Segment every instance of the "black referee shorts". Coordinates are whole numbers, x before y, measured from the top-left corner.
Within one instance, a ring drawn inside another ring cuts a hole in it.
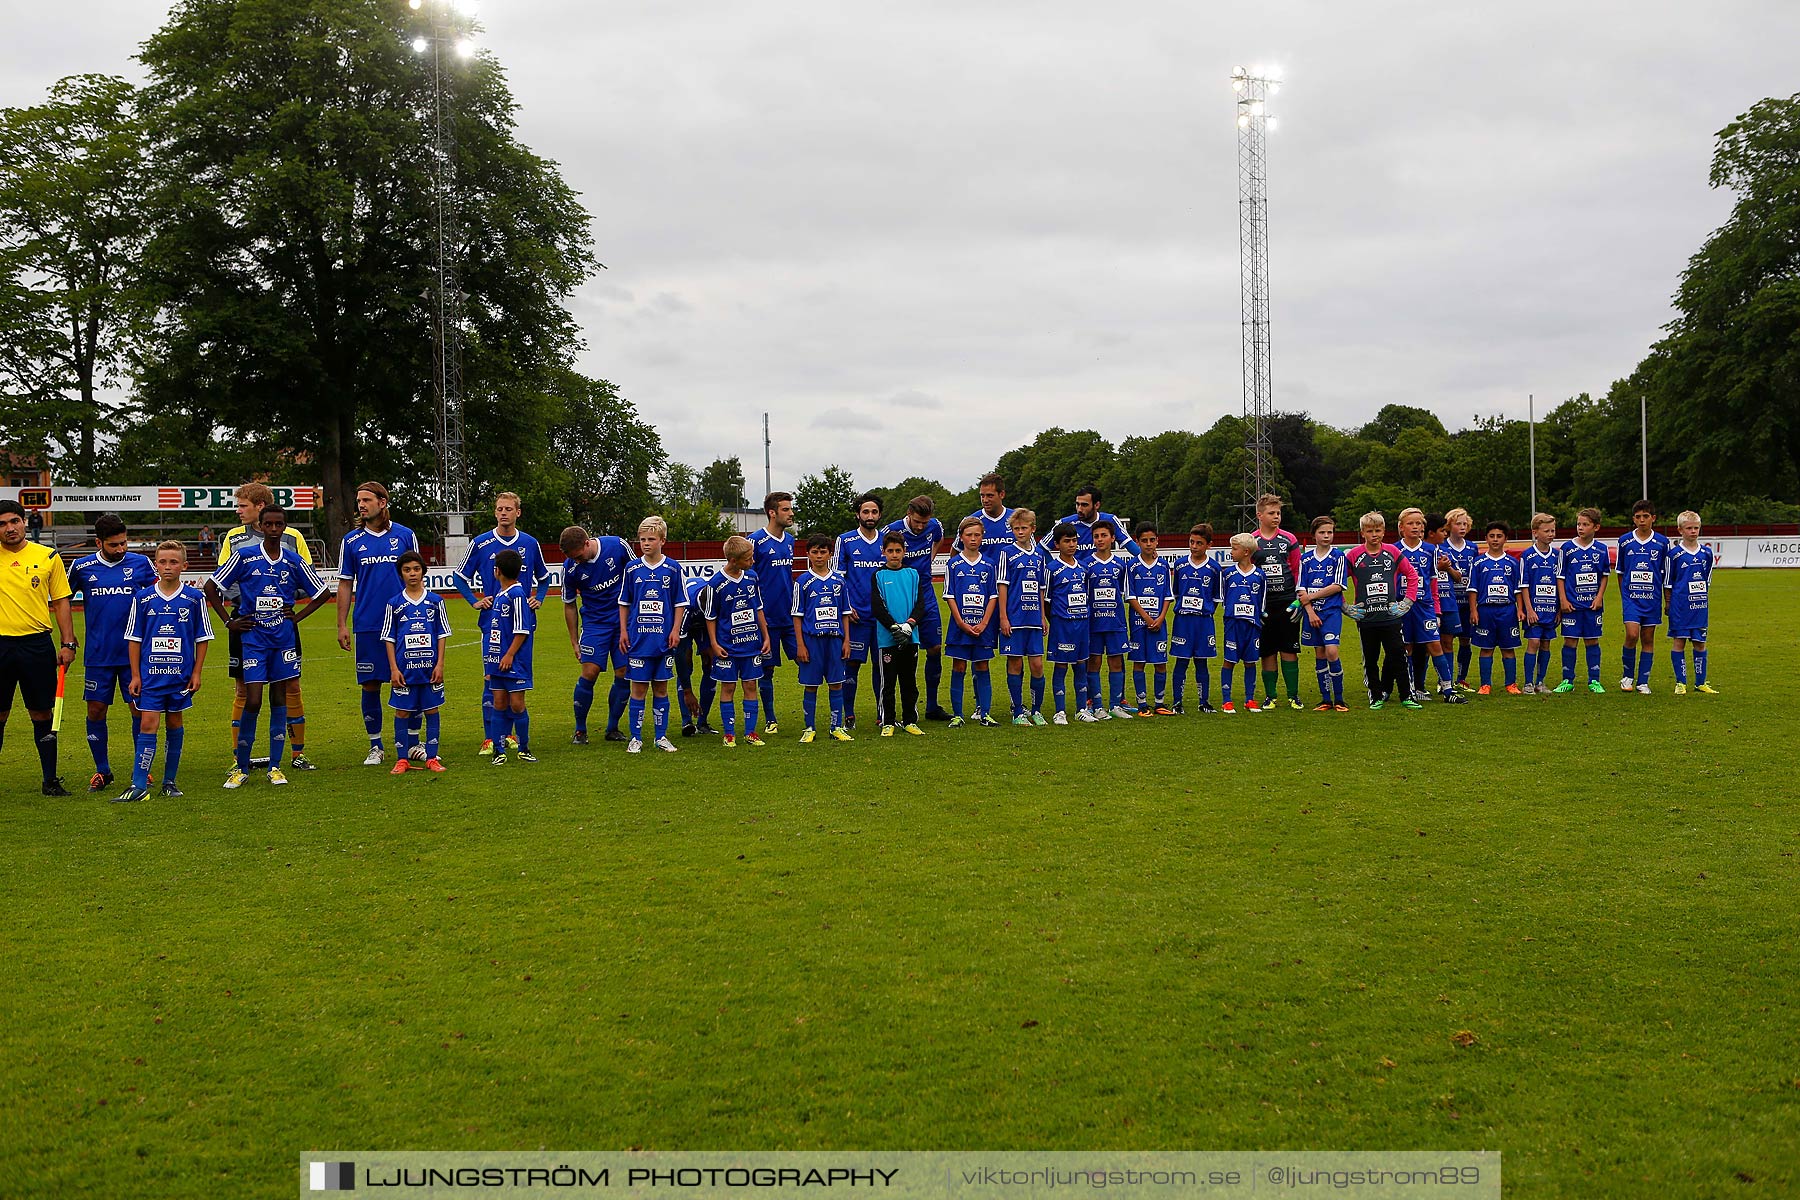
[[[1261,628],[1260,646],[1261,654],[1266,657],[1282,653],[1297,655],[1299,650],[1299,627],[1288,610],[1295,597],[1295,592],[1279,595],[1270,594],[1266,599],[1264,620]]]
[[[53,709],[58,671],[56,644],[51,634],[46,632],[20,636],[0,636],[0,711],[10,711],[15,687],[27,711],[46,712]]]

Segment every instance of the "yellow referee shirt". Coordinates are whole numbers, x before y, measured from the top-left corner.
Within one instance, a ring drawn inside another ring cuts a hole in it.
[[[235,553],[247,546],[259,546],[262,541],[262,534],[245,525],[239,525],[226,532],[220,540],[217,558],[221,565]],[[293,530],[284,531],[283,542],[294,550],[309,566],[312,562],[308,543]]]
[[[52,602],[70,597],[71,591],[62,558],[50,547],[27,541],[17,552],[10,552],[0,545],[0,636],[23,636],[54,631],[56,627],[49,609]]]

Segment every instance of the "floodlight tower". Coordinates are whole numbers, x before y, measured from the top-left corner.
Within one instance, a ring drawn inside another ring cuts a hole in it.
[[[1270,355],[1270,306],[1266,155],[1266,136],[1277,128],[1277,120],[1268,110],[1268,98],[1280,90],[1281,74],[1278,66],[1237,66],[1230,77],[1237,104],[1237,152],[1239,197],[1242,389],[1247,455],[1241,528],[1255,525],[1255,499],[1266,490],[1275,466],[1267,428],[1272,406],[1272,369]]]
[[[433,382],[437,404],[438,514],[445,519],[445,560],[459,563],[467,546],[468,468],[464,435],[462,354],[465,298],[461,287],[458,258],[462,235],[456,183],[456,130],[451,93],[451,60],[468,61],[477,49],[471,35],[477,0],[407,0],[412,11],[426,10],[428,25],[410,44],[417,55],[430,55],[432,78],[432,209],[433,277],[430,292],[433,322]]]

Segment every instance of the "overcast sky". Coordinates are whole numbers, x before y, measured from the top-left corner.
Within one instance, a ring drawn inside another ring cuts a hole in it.
[[[741,454],[752,494],[762,490],[761,413],[772,414],[776,487],[835,461],[868,485],[920,474],[957,489],[1048,425],[1100,428],[1116,438],[1207,425],[1241,406],[1234,104],[1227,76],[1236,63],[1279,63],[1286,76],[1269,157],[1276,407],[1354,426],[1391,400],[1430,407],[1451,426],[1606,387],[1633,367],[1666,320],[1679,270],[1730,205],[1705,185],[1714,133],[1758,98],[1799,91],[1800,4],[1790,0],[1463,3],[1276,3],[855,2],[484,0],[484,44],[510,75],[524,141],[561,165],[590,208],[604,272],[575,298],[590,372],[614,380],[685,461]],[[32,103],[56,77],[83,71],[139,72],[129,56],[167,12],[163,3],[86,0],[80,7],[13,4],[0,48],[0,104]]]

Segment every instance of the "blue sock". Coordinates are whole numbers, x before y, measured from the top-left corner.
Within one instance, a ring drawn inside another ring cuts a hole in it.
[[[1451,657],[1447,652],[1441,652],[1433,658],[1441,681],[1446,687],[1453,683],[1453,675],[1454,669]]]
[[[702,682],[697,695],[700,707],[699,722],[704,724],[711,713],[717,689],[717,685],[709,669],[703,675]]]
[[[185,726],[166,728],[165,739],[166,746],[163,779],[165,783],[173,784],[176,780],[185,737]]]
[[[595,699],[596,681],[579,676],[574,685],[573,698],[574,727],[577,732],[585,732],[587,725],[587,719]]]
[[[641,738],[645,708],[645,700],[631,696],[628,700],[629,724],[628,733],[631,738]]]
[[[943,668],[941,655],[927,655],[924,670],[928,710],[937,710],[939,706],[939,693]]]
[[[1467,679],[1472,653],[1472,646],[1465,641],[1457,651],[1457,681],[1461,682]]]
[[[804,725],[806,729],[815,729],[817,702],[817,687],[806,687],[803,691],[803,713]]]
[[[1328,661],[1328,670],[1331,682],[1332,694],[1332,700],[1334,704],[1342,704],[1344,697],[1344,675],[1341,660],[1335,661]]]
[[[1066,684],[1068,672],[1068,664],[1057,663],[1053,665],[1052,678],[1052,698],[1055,712],[1064,712],[1066,700]]]
[[[1598,681],[1601,667],[1601,650],[1600,645],[1596,642],[1584,645],[1587,674],[1590,681]]]
[[[361,693],[361,708],[364,726],[372,748],[379,748],[382,744],[382,722],[381,699],[378,689],[362,688]]]
[[[150,773],[155,758],[157,742],[157,734],[139,731],[135,736],[135,753],[132,776],[132,785],[134,789],[148,789]]]
[[[1332,699],[1331,684],[1327,660],[1319,656],[1315,661],[1315,671],[1320,689],[1322,703],[1331,703]]]
[[[1110,706],[1124,707],[1125,695],[1125,670],[1121,668],[1109,670],[1108,674]]]
[[[718,704],[722,728],[722,732],[725,737],[735,738],[737,730],[736,725],[736,699],[721,699]]]
[[[1141,712],[1148,707],[1147,679],[1145,669],[1139,665],[1134,665],[1132,669],[1132,683],[1138,702],[1137,706]]]
[[[855,702],[858,686],[861,662],[845,662],[845,678],[841,688],[842,708],[846,721],[855,718]]]
[[[436,759],[438,755],[440,728],[440,713],[436,710],[432,710],[426,714],[424,721],[424,746],[428,759]]]
[[[992,697],[991,674],[985,671],[976,671],[974,678],[974,693],[978,715],[985,716],[990,713]]]
[[[397,710],[394,715],[394,744],[397,759],[405,759],[410,746],[410,740],[408,736],[408,714]]]
[[[1087,699],[1085,704],[1090,708],[1095,708],[1099,706],[1102,696],[1102,680],[1100,672],[1089,669],[1083,669]]]
[[[1076,664],[1073,671],[1077,711],[1089,708],[1088,673],[1083,666]]]
[[[1679,650],[1673,650],[1670,654],[1675,682],[1682,685],[1687,684],[1687,667],[1685,654]]]
[[[1621,653],[1623,666],[1622,677],[1630,679],[1635,676],[1638,653],[1636,647],[1623,647]]]
[[[1550,651],[1547,644],[1540,652],[1537,673],[1533,681],[1541,686],[1549,668],[1550,660]]]
[[[270,769],[274,770],[282,766],[287,736],[287,707],[283,705],[271,705],[269,745],[270,745]]]
[[[238,739],[236,749],[237,769],[248,773],[252,748],[255,738],[256,728],[260,714],[260,709],[246,707],[242,712],[238,727]]]
[[[744,720],[744,732],[747,737],[757,733],[759,701],[753,698],[747,698],[743,703],[742,708]]]
[[[959,717],[963,716],[966,671],[953,670],[951,676],[950,692],[951,698],[951,711],[954,716]]]
[[[1226,704],[1232,703],[1232,664],[1228,662],[1223,662],[1220,669],[1220,681],[1222,702]]]
[[[839,728],[843,726],[844,713],[842,693],[841,689],[828,689],[828,703],[832,728]]]
[[[96,769],[100,773],[111,775],[112,771],[109,760],[108,745],[108,728],[106,720],[94,720],[90,719],[86,722],[87,736]]]
[[[774,681],[771,673],[766,673],[759,689],[759,699],[766,723],[771,726],[777,724],[776,719],[774,699]]]
[[[1518,665],[1516,656],[1508,656],[1503,659],[1504,678],[1507,686],[1516,686],[1517,682]]]
[[[1032,705],[1031,712],[1040,714],[1043,706],[1045,689],[1045,680],[1042,674],[1033,675],[1031,682]]]
[[[1479,668],[1480,682],[1482,686],[1492,686],[1492,673],[1493,659],[1491,654],[1485,654],[1480,657]]]
[[[1527,683],[1535,683],[1536,677],[1538,654],[1528,649],[1524,651],[1524,672]]]
[[[530,722],[528,710],[519,710],[513,714],[512,724],[518,747],[520,751],[528,751],[530,746],[529,736]]]
[[[1695,682],[1696,686],[1707,683],[1707,659],[1708,651],[1701,649],[1695,649],[1693,653],[1694,663]]]
[[[484,733],[487,740],[497,741],[495,731],[497,727],[491,689],[484,685],[482,695],[482,708]]]
[[[1203,704],[1210,704],[1210,669],[1206,659],[1196,658],[1194,662],[1194,666],[1199,702]]]
[[[1177,658],[1173,660],[1173,701],[1177,706],[1183,703],[1185,682],[1190,660]]]
[[[654,698],[654,718],[655,738],[660,741],[666,737],[669,722],[670,706],[669,699],[666,695]]]
[[[1563,678],[1572,681],[1575,676],[1577,654],[1576,645],[1573,641],[1565,640],[1562,649],[1562,656]]]
[[[1636,680],[1640,684],[1647,684],[1650,678],[1654,660],[1654,653],[1649,650],[1644,650],[1639,657]]]
[[[607,731],[612,732],[618,729],[620,720],[625,713],[630,699],[630,685],[621,673],[615,673],[608,694],[608,716]]]
[[[1256,700],[1256,682],[1257,664],[1253,662],[1247,662],[1242,664],[1245,679],[1244,696],[1246,703]]]
[[[1008,689],[1011,701],[1012,712],[1015,717],[1024,714],[1023,685],[1023,674],[1007,674]]]

